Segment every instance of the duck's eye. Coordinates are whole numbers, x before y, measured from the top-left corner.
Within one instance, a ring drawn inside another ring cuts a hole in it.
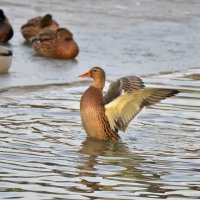
[[[93,72],[97,72],[96,68],[95,70],[94,68]]]

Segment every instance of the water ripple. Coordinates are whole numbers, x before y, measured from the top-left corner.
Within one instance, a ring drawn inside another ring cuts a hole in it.
[[[147,86],[158,87],[172,87],[181,90],[180,95],[168,99],[152,107],[146,109],[129,127],[126,134],[121,134],[123,142],[118,144],[111,142],[99,142],[87,139],[81,125],[79,113],[79,102],[81,94],[86,87],[76,83],[69,86],[63,85],[51,85],[44,87],[38,86],[31,90],[30,87],[18,88],[11,88],[0,93],[0,131],[0,147],[1,159],[0,163],[1,171],[0,195],[1,199],[99,199],[150,199],[154,198],[161,199],[197,199],[200,195],[200,161],[199,157],[200,149],[200,139],[199,135],[200,127],[200,109],[199,105],[200,95],[200,83],[197,75],[199,70],[193,69],[184,75],[180,73],[156,75],[145,79]]]

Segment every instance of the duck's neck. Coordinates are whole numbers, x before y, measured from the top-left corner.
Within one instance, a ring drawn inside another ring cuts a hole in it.
[[[105,85],[105,79],[95,79],[92,84],[92,86],[100,89],[100,90],[104,90],[103,89]]]

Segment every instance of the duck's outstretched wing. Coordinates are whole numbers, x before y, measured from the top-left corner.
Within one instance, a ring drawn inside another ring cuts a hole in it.
[[[111,83],[108,89],[108,90],[104,96],[105,105],[106,104],[110,102],[119,96],[124,92],[132,92],[134,91],[145,87],[143,81],[139,77],[133,76],[125,76],[127,77],[123,77],[114,82]]]
[[[174,95],[178,93],[179,93],[179,91],[174,89],[170,89],[150,88],[145,88],[143,89],[137,90],[134,92],[129,93],[125,93],[125,94],[120,96],[106,105],[105,106],[105,113],[109,121],[111,128],[114,130],[119,129],[117,130],[125,131],[128,126],[128,125],[133,118],[139,113],[144,106],[149,106],[157,103],[166,98]]]

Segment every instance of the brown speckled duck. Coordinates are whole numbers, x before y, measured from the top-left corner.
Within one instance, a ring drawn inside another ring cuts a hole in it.
[[[33,18],[27,21],[21,28],[21,32],[25,39],[28,41],[33,37],[42,32],[46,30],[56,30],[59,26],[59,24],[53,19],[51,14],[46,14],[45,16],[41,16]]]
[[[0,9],[0,43],[5,43],[9,41],[13,36],[13,31],[12,27],[4,13],[2,9]]]
[[[82,123],[85,130],[89,137],[99,140],[109,140],[118,141],[120,138],[117,131],[125,131],[133,118],[141,111],[143,107],[153,105],[168,97],[172,96],[180,92],[174,89],[152,88],[145,88],[141,79],[135,76],[131,76],[123,77],[114,82],[111,83],[109,87],[107,92],[103,96],[103,90],[105,83],[106,76],[104,70],[99,67],[94,67],[86,73],[79,76],[80,77],[89,77],[94,80],[90,87],[86,90],[82,96],[80,104],[80,110]]]
[[[75,41],[73,40],[73,36],[71,32],[65,28],[59,28],[55,31],[56,30],[48,30],[38,35],[31,40],[32,44],[32,46],[37,54],[41,56],[48,57],[64,59],[70,59],[74,58],[78,55],[79,51],[79,48]]]

